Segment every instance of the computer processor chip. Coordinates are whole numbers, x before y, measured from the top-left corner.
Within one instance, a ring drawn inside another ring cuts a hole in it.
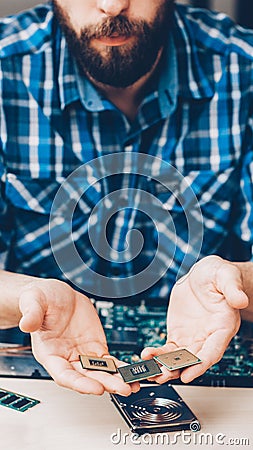
[[[146,360],[140,361],[137,363],[131,364],[117,368],[125,382],[128,383],[145,379],[161,374],[161,370],[159,366],[154,360],[155,359],[149,359],[151,360]]]
[[[186,349],[181,349],[163,354],[156,356],[154,356],[154,359],[158,362],[163,365],[171,371],[183,368],[197,364],[201,362],[201,360],[196,356]]]
[[[79,355],[79,358],[83,369],[96,370],[103,371],[111,373],[116,373],[117,369],[113,360],[114,359],[106,358],[96,357],[88,355]]]

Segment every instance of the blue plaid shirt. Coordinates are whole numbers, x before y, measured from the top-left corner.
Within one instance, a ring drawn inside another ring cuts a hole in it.
[[[138,296],[162,297],[167,298],[176,278],[186,272],[197,259],[210,254],[216,254],[240,260],[250,259],[253,237],[252,146],[253,110],[253,32],[235,26],[227,16],[176,4],[167,46],[155,78],[140,106],[135,120],[131,122],[111,103],[101,95],[79,70],[69,51],[49,3],[0,21],[0,164],[1,182],[0,219],[2,262],[4,269],[41,277],[53,277],[68,281],[90,295],[101,297],[106,296],[103,285],[90,277],[87,268],[114,281],[111,297],[123,297],[125,292],[119,292],[119,279],[133,277],[151,264],[159,241],[160,245],[158,259],[168,270],[162,271],[156,283]],[[52,205],[59,188],[72,172],[85,163],[85,176],[75,179],[74,186],[66,184],[62,202],[52,219],[55,241],[65,258],[64,267],[59,267],[50,243],[49,222]],[[96,207],[101,200],[116,191],[120,192],[120,204],[106,225]],[[79,197],[72,219],[72,239],[81,258],[78,264],[72,259],[70,242],[66,235],[64,214]],[[91,162],[95,159],[106,155],[122,155],[123,167],[99,167]],[[109,252],[100,256],[90,241],[89,229],[95,231],[95,240],[98,248],[107,235]],[[137,192],[144,192],[156,199],[168,216],[161,216],[156,203],[150,208],[151,221],[147,214],[149,197],[139,196]],[[134,254],[135,244],[132,229],[142,231],[143,245],[141,252]],[[195,232],[190,243],[187,228],[189,214],[195,230],[203,230],[203,235]],[[199,209],[192,206],[189,190],[198,200]],[[182,174],[182,179],[173,179],[173,167]],[[130,155],[136,169],[127,170]],[[141,167],[142,155],[148,155],[145,167]],[[152,266],[151,276],[156,280],[156,266]],[[133,285],[133,295],[138,291]],[[165,180],[165,185],[156,180]]]

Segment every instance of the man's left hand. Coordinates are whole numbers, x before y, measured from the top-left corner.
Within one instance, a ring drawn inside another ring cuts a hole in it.
[[[240,309],[248,307],[248,297],[244,291],[242,274],[239,268],[233,264],[217,256],[207,256],[194,265],[187,275],[180,279],[173,288],[170,299],[167,321],[167,343],[161,348],[145,348],[141,355],[145,359],[180,348],[186,348],[201,359],[202,363],[187,368],[181,371],[170,371],[162,367],[163,374],[155,378],[157,382],[161,383],[180,376],[182,381],[187,383],[200,376],[209,368],[221,359],[230,341],[238,331],[241,322],[240,315]]]

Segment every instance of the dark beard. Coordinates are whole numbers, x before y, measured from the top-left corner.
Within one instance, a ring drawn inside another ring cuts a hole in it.
[[[53,2],[55,14],[65,35],[70,52],[78,62],[79,66],[83,72],[96,81],[104,84],[119,88],[124,88],[133,84],[143,76],[150,72],[156,61],[160,50],[165,44],[172,13],[172,8],[174,1],[165,0],[158,12],[154,21],[150,24],[142,20],[130,20],[123,15],[107,18],[97,26],[88,26],[83,28],[79,38],[72,27],[68,16],[55,0]],[[91,39],[105,37],[110,37],[114,32],[125,37],[136,36],[136,44],[127,44],[113,47],[107,46],[102,54],[90,45]]]

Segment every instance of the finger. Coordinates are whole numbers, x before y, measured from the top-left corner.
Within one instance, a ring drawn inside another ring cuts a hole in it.
[[[227,301],[230,306],[236,309],[242,309],[247,307],[249,303],[248,297],[243,289],[243,282],[241,273],[239,269],[235,266],[229,263],[230,264],[224,263],[217,272],[216,279],[217,288],[225,297]]]
[[[58,385],[78,392],[82,394],[88,394],[101,395],[104,393],[105,389],[102,383],[97,380],[91,378],[85,375],[87,374],[82,375],[75,370],[70,363],[64,359],[56,356],[48,357],[46,363],[43,364],[47,371]]]
[[[125,365],[127,365],[128,364],[120,360],[114,356],[103,352],[103,354],[101,354],[101,357],[111,359],[114,361],[116,368],[121,367]],[[132,393],[135,393],[139,391],[140,389],[140,383],[138,382],[131,382],[133,383],[129,383],[130,388]],[[83,372],[83,369],[81,365],[80,364],[76,366],[75,365],[76,370],[80,371],[80,373]],[[120,373],[119,376],[121,377]],[[93,355],[98,355],[96,354],[95,354]]]
[[[146,347],[142,350],[141,354],[141,358],[145,360],[153,358],[155,356],[156,356],[172,351],[176,350],[178,347],[175,343],[171,342],[169,342],[164,345],[160,347]]]
[[[175,343],[171,342],[159,347],[147,347],[142,351],[141,356],[144,360],[154,358],[152,357],[157,356],[176,350],[178,347]],[[179,378],[180,376],[180,372],[179,370],[175,370],[171,371],[169,370],[164,366],[158,363],[160,368],[162,372],[163,373],[159,375],[148,379],[150,382],[154,381],[160,384],[162,384],[168,381]]]
[[[114,374],[114,375],[99,371],[89,371],[89,378],[99,381],[104,387],[105,391],[109,392],[110,393],[115,393],[119,394],[123,396],[129,396],[133,391],[131,385],[133,383],[125,383],[119,374]],[[136,383],[134,387],[133,388],[135,392],[136,390]]]
[[[105,388],[105,390],[111,393],[117,393],[126,396],[130,395],[131,393],[135,393],[140,390],[140,386],[139,382],[135,382],[127,384],[123,380],[119,373],[113,375],[105,372],[99,371],[94,371],[83,369],[79,362],[77,361],[72,363],[75,370],[82,374],[86,373],[86,375],[93,379],[99,380]],[[126,365],[121,362],[120,366]],[[114,359],[113,357],[110,359]]]
[[[45,301],[43,293],[38,289],[28,289],[30,290],[23,291],[20,296],[19,303],[19,307],[22,314],[22,317],[19,324],[20,329],[24,332],[33,332],[39,329],[43,322],[46,311]]]
[[[196,355],[200,358],[202,362],[193,366],[187,368],[183,370],[180,377],[182,382],[187,383],[191,382],[194,379],[202,375],[213,365],[219,361],[222,357],[232,337],[228,335],[227,331],[223,330],[219,330],[210,336],[208,338],[204,343],[201,349]],[[190,351],[194,351],[193,350],[189,348]]]
[[[161,365],[160,368],[162,372],[162,374],[156,376],[148,379],[150,382],[154,382],[154,381],[159,384],[162,384],[171,380],[178,379],[180,376],[180,372],[179,370],[175,370],[171,371],[164,366]]]
[[[140,383],[136,381],[132,383],[124,383],[123,379],[119,373],[113,374],[109,374],[105,372],[99,371],[93,371],[85,369],[86,375],[93,379],[99,380],[103,385],[106,391],[112,393],[127,396],[140,390]],[[84,369],[77,363],[79,362],[74,362],[73,365],[78,372],[83,373]],[[121,362],[120,366],[126,365]]]
[[[130,385],[132,393],[136,393],[139,392],[140,388],[140,383],[138,382],[132,382],[134,383],[130,383]]]

